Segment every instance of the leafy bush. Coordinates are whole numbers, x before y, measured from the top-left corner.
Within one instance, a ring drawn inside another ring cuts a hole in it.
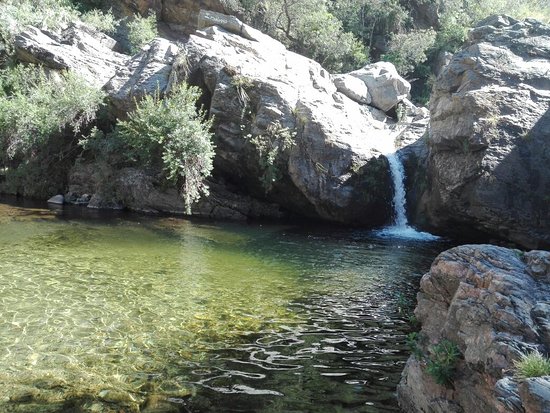
[[[134,150],[134,156],[137,161],[147,164],[152,165],[161,159],[168,179],[181,182],[181,190],[188,214],[192,203],[200,198],[201,194],[207,194],[207,187],[204,182],[211,172],[214,149],[211,139],[212,135],[209,130],[212,125],[212,120],[205,121],[206,113],[202,110],[196,111],[196,102],[200,95],[199,89],[182,83],[174,88],[169,95],[162,99],[159,92],[152,96],[145,96],[137,105],[136,109],[129,114],[129,119],[118,123],[118,131],[120,135]]]
[[[153,39],[158,36],[155,13],[147,17],[142,17],[137,15],[131,20],[126,23],[127,31],[127,38],[129,45],[129,51],[133,54],[138,53],[143,46],[153,40]]]
[[[3,0],[0,4],[0,26],[5,28],[11,35],[17,34],[27,26],[30,25],[40,28],[52,30],[57,30],[70,22],[79,20],[79,14],[72,4],[69,0]]]
[[[259,159],[259,165],[263,172],[260,180],[266,193],[272,189],[275,182],[281,178],[281,172],[277,164],[280,158],[280,155],[292,147],[295,143],[295,138],[296,134],[289,129],[282,126],[279,122],[275,122],[267,127],[266,133],[254,137],[250,136],[250,141],[256,148]]]
[[[456,344],[448,340],[443,340],[432,348],[431,354],[427,357],[427,362],[426,369],[429,375],[440,385],[448,385],[452,380],[455,370],[456,364],[460,356],[460,352]]]
[[[111,35],[115,34],[120,23],[115,17],[110,10],[106,12],[97,9],[93,9],[86,12],[81,16],[81,20],[85,23],[95,28],[100,31],[105,33]]]
[[[528,354],[523,354],[520,360],[514,362],[514,366],[516,371],[516,375],[520,378],[539,377],[546,376],[550,376],[550,358],[543,356],[539,351],[534,351]]]
[[[50,196],[61,189],[66,179],[66,172],[71,165],[74,157],[74,135],[95,118],[95,114],[103,99],[102,93],[90,87],[81,79],[71,72],[48,76],[40,67],[20,65],[0,71],[0,159],[0,170],[3,170],[5,180],[2,185],[1,191],[30,196]]]
[[[19,65],[14,67],[0,71],[0,142],[6,155],[10,158],[27,154],[38,146],[45,144],[52,135],[58,134],[67,128],[76,134],[82,126],[92,121],[103,99],[103,93],[89,86],[80,78],[72,72],[66,72],[59,75],[47,76],[41,67]]]

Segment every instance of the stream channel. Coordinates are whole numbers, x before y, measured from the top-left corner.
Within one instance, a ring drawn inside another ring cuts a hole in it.
[[[394,237],[371,231],[313,224],[290,225],[229,223],[115,213],[107,215],[84,208],[47,209],[45,205],[25,205],[5,200],[0,202],[0,412],[198,412],[399,412],[394,392],[409,353],[405,339],[412,330],[412,311],[420,279],[438,253],[451,246],[450,242],[431,239],[419,240]]]

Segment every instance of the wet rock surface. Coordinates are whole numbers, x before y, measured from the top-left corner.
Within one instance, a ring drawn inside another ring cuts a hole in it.
[[[417,354],[408,360],[398,390],[400,404],[406,412],[545,412],[550,401],[549,377],[518,379],[513,365],[522,355],[536,350],[548,354],[550,347],[548,324],[550,298],[550,252],[542,251],[523,252],[489,245],[465,245],[446,251],[437,257],[430,270],[422,279],[415,315],[423,326],[419,336]],[[449,385],[439,385],[427,371],[427,360],[435,345],[445,340],[455,343],[461,355]]]

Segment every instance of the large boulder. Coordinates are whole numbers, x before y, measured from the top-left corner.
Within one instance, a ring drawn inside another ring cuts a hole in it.
[[[359,103],[365,104],[369,104],[373,101],[369,93],[368,88],[365,83],[358,78],[347,74],[342,74],[333,76],[333,81],[338,91],[346,96],[351,99]]]
[[[66,202],[98,209],[119,209],[126,208],[137,212],[184,214],[186,210],[183,199],[175,188],[164,185],[162,174],[157,171],[129,167],[120,169],[114,168],[105,163],[97,162],[75,164],[70,173],[70,185],[64,198]],[[208,182],[210,196],[205,197],[193,205],[193,215],[207,218],[220,219],[243,220],[250,218],[280,218],[284,216],[279,206],[263,202],[246,195],[238,194],[236,188],[229,188],[221,182]]]
[[[180,51],[177,45],[165,39],[157,38],[143,48],[141,52],[129,59],[124,67],[119,69],[104,87],[112,105],[112,113],[119,118],[124,118],[135,106],[135,102],[145,95],[150,95],[158,92],[163,94],[169,87],[174,64],[178,63],[177,58]]]
[[[550,377],[518,379],[513,364],[524,354],[536,350],[548,354],[550,350],[550,306],[547,301],[550,296],[550,252],[542,251],[523,252],[489,245],[465,245],[442,253],[436,258],[429,272],[423,276],[415,314],[422,326],[415,354],[407,362],[398,391],[399,404],[406,412],[457,413],[483,412],[538,413],[548,411],[550,404]],[[461,353],[448,385],[439,385],[428,372],[427,366],[436,345],[446,340],[454,343]]]
[[[411,89],[411,85],[397,73],[395,66],[389,62],[379,62],[365,66],[361,69],[349,73],[349,75],[357,78],[364,82],[371,96],[371,105],[383,111],[387,112],[393,108],[399,103],[408,97]]]
[[[417,221],[427,221],[433,227],[462,233],[466,227],[513,241],[529,248],[546,247],[550,245],[550,117],[550,27],[533,20],[517,21],[507,17],[497,16],[488,19],[470,33],[470,44],[456,54],[437,79],[430,102],[431,120],[428,142],[430,149],[427,174],[427,191],[420,206]]]
[[[206,27],[209,20],[213,25],[195,33],[184,46],[189,68],[189,81],[202,87],[207,97],[206,103],[215,120],[216,148],[215,170],[256,196],[278,203],[301,215],[348,223],[381,224],[387,221],[390,213],[391,183],[386,160],[382,156],[383,149],[392,139],[386,123],[375,118],[381,115],[376,109],[355,102],[338,92],[328,73],[316,62],[289,51],[281,44],[266,36],[249,36],[253,29],[241,24],[235,24],[234,18],[208,12],[201,17],[202,25]],[[293,141],[283,150],[283,140]],[[265,158],[274,155],[271,161]]]
[[[73,24],[58,33],[29,27],[15,38],[15,45],[17,57],[20,61],[38,64],[53,70],[71,70],[81,75],[83,79],[92,85],[105,91],[111,104],[110,113],[113,117],[123,118],[134,108],[136,100],[147,94],[164,93],[169,87],[174,64],[178,64],[179,47],[173,42],[160,38],[155,39],[138,53],[132,57],[115,52],[116,40],[83,24]]]
[[[54,70],[72,70],[78,73],[87,81],[94,86],[101,88],[120,70],[124,68],[128,62],[129,57],[114,51],[117,42],[108,36],[82,24],[76,23],[57,33],[30,27],[15,37],[15,48],[17,59],[23,62],[38,64]]]

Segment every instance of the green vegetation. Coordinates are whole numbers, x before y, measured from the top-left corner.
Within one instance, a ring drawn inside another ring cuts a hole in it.
[[[103,94],[71,72],[50,71],[39,67],[19,65],[12,57],[14,37],[28,25],[55,31],[79,21],[118,38],[133,54],[157,35],[155,15],[118,20],[102,1],[72,2],[68,0],[8,1],[0,3],[0,62],[5,68],[0,70],[0,146],[2,150],[0,161],[0,185],[2,191],[21,194],[44,197],[63,189],[67,173],[80,153],[97,162],[99,174],[103,169],[101,165],[131,166],[138,162],[153,166],[161,164],[166,172],[166,178],[180,185],[187,208],[207,189],[203,181],[212,169],[213,148],[208,130],[212,123],[204,120],[205,114],[196,110],[196,101],[199,95],[198,90],[184,85],[176,87],[164,101],[159,95],[144,97],[128,120],[114,127],[112,120],[104,119],[96,126],[96,114],[103,100]],[[178,65],[183,67],[185,62],[180,59]]]
[[[138,52],[143,45],[149,42],[157,36],[156,18],[154,14],[147,17],[135,16],[131,19],[125,18],[117,19],[110,9],[105,9],[103,1],[95,1],[81,2],[66,0],[6,0],[0,3],[0,55],[3,48],[10,49],[15,35],[22,31],[26,26],[34,26],[43,29],[56,31],[66,27],[71,23],[82,22],[123,42],[126,46],[126,51],[133,54]]]
[[[344,30],[342,21],[330,12],[328,3],[323,0],[279,0],[255,1],[248,0],[241,2],[249,18],[249,22],[279,40],[292,50],[314,59],[333,72],[349,70],[365,64],[368,60],[368,56],[364,46],[353,34]]]
[[[201,96],[198,88],[180,84],[172,90],[163,100],[158,92],[153,96],[146,96],[139,102],[127,121],[119,122],[117,130],[121,138],[132,148],[134,160],[141,164],[153,165],[161,159],[168,179],[179,183],[188,213],[193,202],[199,199],[201,194],[207,194],[207,188],[203,180],[211,173],[214,150],[209,130],[212,124],[212,119],[205,121],[206,115],[203,110],[196,111],[196,101]]]
[[[265,191],[268,192],[273,188],[273,184],[281,178],[281,173],[277,163],[283,153],[291,148],[295,143],[295,138],[296,134],[288,128],[284,127],[278,122],[268,125],[265,133],[251,138],[250,141],[256,148],[258,154],[260,167],[263,172],[260,180]]]
[[[427,30],[414,30],[408,33],[395,33],[391,35],[388,47],[388,52],[383,56],[384,60],[391,62],[394,64],[399,73],[404,75],[413,71],[419,64],[424,63],[427,59],[427,51],[435,44],[436,32],[432,29]]]
[[[425,103],[429,97],[430,80],[433,75],[434,64],[442,51],[454,52],[463,45],[468,29],[491,14],[505,14],[517,18],[533,17],[546,22],[550,21],[550,3],[544,0],[492,0],[480,2],[476,0],[421,0],[408,2],[397,0],[241,0],[241,8],[251,24],[278,39],[291,49],[318,61],[328,70],[334,72],[355,69],[368,62],[369,56],[372,61],[385,60],[393,62],[401,74],[418,79],[415,89],[418,99]],[[236,9],[233,0],[231,9]]]
[[[451,383],[455,370],[455,368],[460,356],[460,352],[456,344],[448,340],[443,340],[435,346],[434,345],[426,359],[426,370],[431,377],[440,385],[447,385]]]
[[[408,334],[406,338],[406,342],[407,346],[411,352],[417,359],[421,360],[423,356],[422,352],[418,344],[420,339],[420,333],[416,332],[412,332]]]
[[[70,72],[57,73],[49,75],[40,67],[19,65],[0,71],[0,148],[2,155],[0,159],[0,168],[4,174],[2,188],[5,192],[45,196],[55,193],[65,180],[66,172],[74,158],[75,138],[88,125],[95,119],[96,113],[103,100],[103,93],[88,86],[81,78]]]
[[[62,133],[66,128],[74,134],[78,134],[82,126],[87,124],[93,120],[103,98],[103,93],[89,86],[85,82],[72,72],[67,72],[49,77],[41,67],[19,65],[0,72],[0,141],[6,156],[11,159],[23,154],[31,152],[41,145],[45,145],[51,135]]]
[[[158,34],[156,26],[156,18],[155,13],[147,17],[134,16],[134,18],[126,23],[127,31],[127,38],[129,45],[129,52],[132,54],[138,53],[143,46],[153,40]]]
[[[539,377],[546,376],[550,376],[550,359],[542,354],[536,350],[530,353],[522,355],[520,360],[514,362],[515,372],[517,377],[522,378]]]
[[[110,10],[106,12],[96,9],[92,9],[81,16],[82,21],[98,30],[110,35],[114,35],[117,31],[120,21],[118,21]]]
[[[247,92],[248,87],[249,89],[253,84],[252,80],[242,75],[236,74],[238,75],[233,76],[231,80],[231,85],[236,88],[237,92],[237,96],[241,105],[243,108],[243,114],[250,100],[250,98]]]
[[[4,0],[0,6],[0,26],[12,35],[16,34],[29,25],[51,30],[56,30],[71,22],[77,21],[80,15],[69,0]]]

